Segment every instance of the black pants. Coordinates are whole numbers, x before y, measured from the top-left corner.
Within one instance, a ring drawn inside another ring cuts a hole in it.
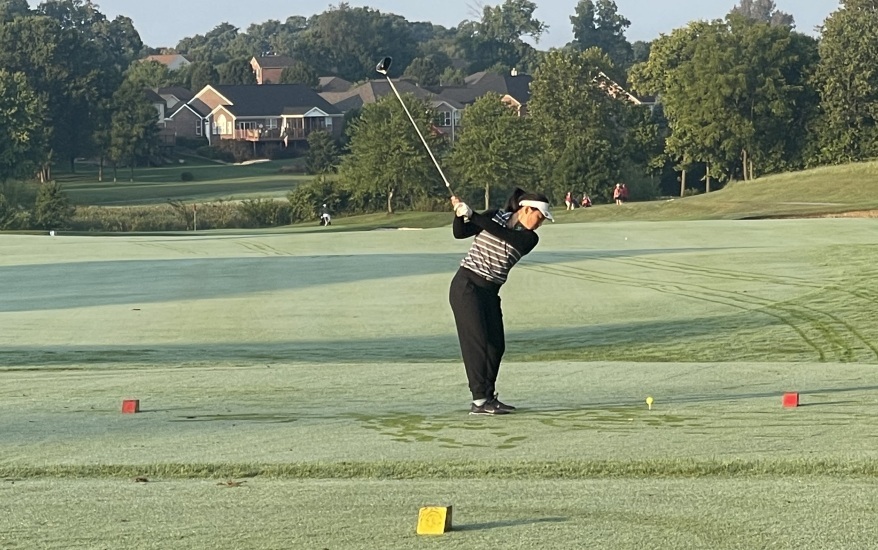
[[[505,339],[499,291],[500,285],[488,281],[467,269],[461,267],[452,280],[449,297],[457,328],[461,351],[468,380],[473,399],[489,399],[493,397],[501,360],[505,350]]]

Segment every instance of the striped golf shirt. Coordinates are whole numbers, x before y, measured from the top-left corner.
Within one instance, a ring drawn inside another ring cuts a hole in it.
[[[506,282],[510,269],[537,245],[538,239],[536,232],[520,227],[510,229],[507,225],[512,213],[496,210],[490,210],[482,214],[474,212],[471,219],[465,222],[463,218],[456,217],[453,224],[454,237],[460,239],[475,236],[472,246],[460,265],[499,286]]]

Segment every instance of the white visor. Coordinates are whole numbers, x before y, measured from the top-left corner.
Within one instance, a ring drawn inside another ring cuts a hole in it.
[[[519,206],[528,206],[536,209],[540,211],[545,218],[553,222],[554,222],[553,216],[550,211],[550,206],[547,202],[528,200],[524,200],[519,202]]]

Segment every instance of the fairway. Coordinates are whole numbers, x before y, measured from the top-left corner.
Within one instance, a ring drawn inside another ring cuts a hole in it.
[[[102,237],[0,235],[0,327],[0,548],[104,548],[113,540],[136,548],[578,548],[869,548],[878,536],[878,420],[877,219],[571,223],[543,226],[540,246],[515,269],[502,292],[508,351],[498,384],[503,400],[521,407],[513,416],[490,418],[468,416],[469,397],[448,301],[448,285],[469,242],[453,240],[449,227],[408,231],[322,232],[282,229],[271,232]],[[414,534],[419,506],[453,504],[456,530],[429,540]],[[121,415],[124,398],[140,399],[141,414]],[[783,392],[800,392],[801,407],[781,408]]]

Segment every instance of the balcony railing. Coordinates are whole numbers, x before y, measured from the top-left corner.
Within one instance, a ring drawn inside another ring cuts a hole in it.
[[[230,135],[223,135],[223,138],[230,139],[252,141],[274,141],[283,140],[286,135],[290,140],[305,140],[311,132],[319,130],[326,131],[326,128],[316,128],[312,129],[294,128],[291,127],[284,130],[277,128],[265,129],[237,129]]]
[[[251,141],[275,141],[283,138],[280,129],[276,128],[263,128],[261,129],[236,129],[233,135],[233,139]]]

